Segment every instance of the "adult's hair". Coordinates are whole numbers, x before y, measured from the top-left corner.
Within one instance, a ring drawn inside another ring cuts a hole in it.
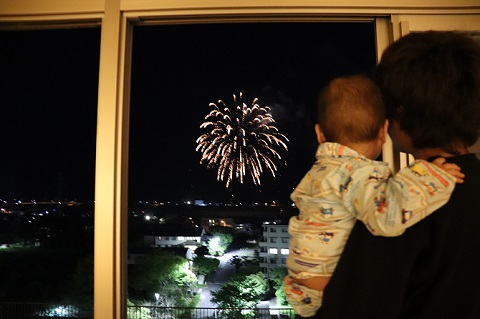
[[[441,148],[452,153],[459,144],[468,147],[475,143],[480,133],[480,45],[472,38],[465,34],[451,31],[426,31],[428,32],[411,33],[401,38],[386,49],[374,73],[375,78],[381,89],[384,99],[387,116],[391,121],[397,121],[401,129],[411,137],[414,147],[419,149],[426,148]]]
[[[359,75],[336,78],[331,81],[320,93],[318,101],[318,121],[327,141],[344,144],[371,141],[377,137],[380,129],[384,124],[385,120],[385,110],[383,105],[381,93],[375,82],[365,76]]]

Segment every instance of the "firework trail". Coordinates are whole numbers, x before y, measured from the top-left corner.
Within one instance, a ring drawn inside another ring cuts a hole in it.
[[[277,170],[274,160],[281,159],[280,154],[274,149],[282,147],[288,151],[286,143],[289,139],[275,127],[275,122],[268,106],[262,107],[256,103],[259,99],[255,98],[250,107],[242,102],[242,92],[238,98],[233,94],[235,104],[233,108],[227,107],[223,101],[219,99],[218,104],[210,103],[213,110],[205,117],[205,121],[199,128],[209,130],[196,140],[197,145],[196,150],[202,153],[201,163],[206,163],[208,168],[217,167],[217,181],[226,181],[227,189],[234,178],[243,183],[245,175],[248,171],[255,185],[260,185],[260,177],[264,170],[269,170],[274,177]]]

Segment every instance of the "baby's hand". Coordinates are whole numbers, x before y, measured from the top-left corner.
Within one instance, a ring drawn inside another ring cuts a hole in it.
[[[434,160],[431,162],[435,165],[449,173],[451,175],[455,177],[456,181],[456,183],[463,183],[465,175],[461,172],[461,168],[457,165],[453,163],[447,163],[445,158],[441,157],[439,157]]]

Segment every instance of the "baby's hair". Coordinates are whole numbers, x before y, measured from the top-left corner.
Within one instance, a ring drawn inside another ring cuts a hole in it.
[[[385,112],[380,91],[378,87],[372,80],[365,76],[359,75],[336,78],[331,81],[320,93],[318,101],[318,121],[327,141],[344,144],[373,141],[378,135],[379,131],[385,123]]]

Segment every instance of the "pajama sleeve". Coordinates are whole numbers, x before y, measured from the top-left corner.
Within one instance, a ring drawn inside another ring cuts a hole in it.
[[[393,178],[387,166],[382,165],[374,166],[368,165],[353,169],[349,178],[340,187],[344,204],[355,215],[357,219],[362,221],[373,235],[382,236],[399,236],[409,227],[423,219],[446,203],[450,197],[455,185],[455,178],[434,165],[422,160],[418,160],[408,167],[400,170]]]

